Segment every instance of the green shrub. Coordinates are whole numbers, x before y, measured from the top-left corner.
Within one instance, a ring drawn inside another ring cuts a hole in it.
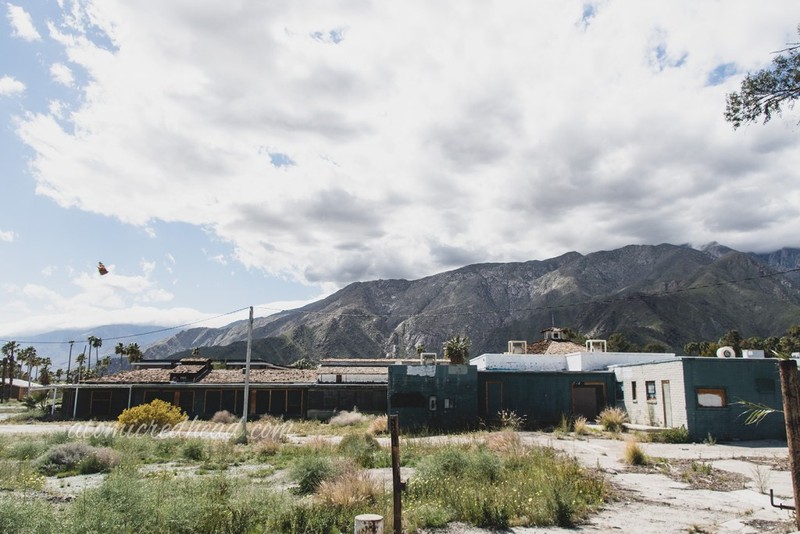
[[[488,459],[491,453],[485,449],[448,447],[420,461],[415,474],[409,482],[406,501],[409,510],[423,509],[423,513],[414,513],[414,526],[434,526],[422,524],[428,515],[437,524],[445,514],[447,519],[494,529],[504,529],[511,525],[526,526],[542,526],[555,525],[566,527],[574,525],[603,503],[607,488],[603,479],[582,468],[575,459],[557,453],[552,449],[540,447],[527,448],[512,456],[499,456],[500,465]],[[443,512],[426,514],[424,505]]]
[[[43,488],[45,479],[31,463],[27,461],[0,460],[0,489],[4,490],[15,491],[40,490]],[[1,528],[0,532],[4,532]]]
[[[310,494],[315,492],[323,481],[330,479],[335,475],[336,470],[330,458],[323,456],[308,455],[297,458],[292,465],[289,473],[290,479],[298,484],[297,492],[301,494]]]
[[[624,429],[624,425],[628,420],[627,413],[622,409],[614,407],[606,407],[598,416],[597,422],[601,424],[604,429],[611,432],[622,432]]]
[[[55,508],[45,501],[20,497],[13,494],[0,494],[0,532],[6,533],[33,534],[56,531],[59,523],[56,513]]]
[[[366,468],[370,468],[377,467],[380,462],[379,456],[382,451],[381,447],[377,440],[371,435],[366,433],[361,434],[351,433],[343,437],[337,448],[340,453],[351,458],[360,466]]]
[[[206,450],[205,445],[200,439],[193,439],[191,440],[187,440],[182,449],[182,454],[183,458],[192,461],[202,461],[206,456]]]
[[[5,453],[6,457],[21,460],[30,460],[39,457],[43,452],[47,450],[48,445],[43,442],[35,442],[26,440],[10,446]]]
[[[159,399],[155,399],[149,403],[137,406],[125,410],[118,416],[118,424],[123,428],[135,431],[142,431],[157,430],[172,427],[187,419],[187,415],[178,407]]]
[[[52,446],[37,462],[41,472],[48,475],[72,471],[76,471],[82,474],[88,474],[108,471],[120,464],[120,455],[111,448],[96,448],[82,442],[71,442]]]
[[[690,435],[687,429],[683,425],[679,428],[673,428],[665,429],[655,433],[650,436],[651,441],[661,443],[671,443],[675,444],[682,443],[690,443],[691,441]]]

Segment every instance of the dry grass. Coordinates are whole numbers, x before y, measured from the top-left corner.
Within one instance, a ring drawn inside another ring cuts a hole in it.
[[[352,426],[364,423],[368,417],[354,409],[352,412],[344,411],[338,413],[330,419],[329,424],[333,426]]]
[[[598,415],[597,422],[602,425],[605,430],[612,432],[622,432],[624,429],[624,425],[628,420],[628,414],[622,409],[614,407],[607,407]]]
[[[236,423],[239,419],[237,417],[227,410],[222,410],[215,413],[211,419],[211,422],[215,423],[228,424]]]
[[[645,453],[637,440],[629,440],[626,445],[624,456],[624,460],[626,464],[634,466],[641,466],[651,464],[650,458]]]
[[[374,419],[368,426],[366,432],[373,435],[382,434],[388,433],[388,418],[385,416],[379,416]]]
[[[350,466],[334,479],[322,481],[316,493],[318,499],[326,505],[340,507],[351,507],[366,504],[375,504],[383,492],[381,487],[370,475],[367,471],[359,470]]]
[[[501,431],[488,434],[484,441],[488,449],[496,453],[504,455],[522,454],[526,448],[518,434],[512,431]]]
[[[587,419],[583,416],[579,416],[574,419],[573,424],[573,429],[576,434],[581,435],[585,435],[589,432]]]

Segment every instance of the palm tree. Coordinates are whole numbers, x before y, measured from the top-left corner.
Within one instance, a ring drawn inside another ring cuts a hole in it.
[[[91,370],[91,348],[95,348],[96,354],[96,362],[99,361],[99,349],[102,345],[102,339],[91,334],[88,338],[89,348],[89,355],[87,368]]]
[[[16,341],[9,341],[2,346],[2,352],[6,357],[4,360],[4,368],[7,372],[4,370],[3,385],[1,395],[6,400],[10,399],[11,389],[11,385],[13,382],[15,367],[14,353],[19,350],[20,346]],[[10,377],[8,383],[5,382],[6,376]]]
[[[74,340],[69,341],[70,348],[69,346],[68,366],[66,372],[66,376],[68,382],[69,380],[71,368],[72,354],[72,353],[74,342],[75,344]]]
[[[122,370],[123,366],[123,356],[127,356],[127,350],[123,343],[119,342],[115,347],[115,354],[119,355],[120,357],[120,370]]]
[[[82,378],[82,372],[83,364],[86,360],[86,357],[84,352],[83,352],[76,356],[76,362],[78,365],[78,376],[77,381],[80,382]]]
[[[61,382],[62,377],[64,374],[64,370],[61,368],[60,368],[56,370],[54,374],[57,382]]]
[[[464,336],[456,335],[444,343],[444,357],[449,360],[451,364],[463,364],[469,359],[469,350],[471,343],[468,337]]]
[[[34,365],[37,361],[37,355],[36,350],[33,346],[29,346],[19,351],[18,360],[22,363],[26,363],[28,371],[27,372],[27,380],[28,384],[27,395],[30,396],[30,392],[32,375],[32,369]]]
[[[138,362],[143,360],[143,354],[138,344],[136,343],[130,343],[126,348],[126,355],[127,353],[129,363],[133,363]]]
[[[45,357],[40,360],[40,370],[38,374],[39,382],[43,385],[49,385],[51,381],[50,372],[50,366],[52,365],[52,361],[50,357]]]

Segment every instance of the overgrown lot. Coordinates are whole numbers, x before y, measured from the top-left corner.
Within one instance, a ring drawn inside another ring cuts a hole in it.
[[[52,532],[56,524],[59,532],[351,532],[354,515],[373,512],[384,516],[391,532],[392,505],[391,484],[387,484],[390,453],[373,435],[383,427],[375,418],[362,417],[345,426],[306,422],[296,430],[309,437],[296,444],[277,433],[265,433],[266,438],[239,445],[226,440],[142,435],[93,436],[85,439],[71,438],[66,432],[42,436],[0,436],[0,532]],[[493,529],[519,525],[573,525],[583,520],[605,501],[608,485],[598,473],[580,467],[575,460],[548,447],[525,446],[513,431],[476,434],[463,445],[457,439],[434,442],[401,438],[401,464],[411,473],[404,497],[404,528],[411,531],[458,521]],[[81,483],[94,476],[94,486]]]

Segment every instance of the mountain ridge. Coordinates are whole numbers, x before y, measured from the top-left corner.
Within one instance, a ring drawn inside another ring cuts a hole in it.
[[[455,334],[467,335],[472,341],[471,353],[502,352],[508,339],[539,340],[541,330],[555,323],[596,338],[620,332],[637,344],[661,343],[679,352],[686,342],[720,337],[729,329],[739,329],[745,336],[778,334],[800,320],[800,278],[794,273],[776,276],[775,272],[800,267],[800,249],[785,248],[768,254],[745,253],[714,243],[697,249],[684,245],[629,245],[618,249],[581,254],[572,251],[551,259],[504,263],[477,263],[415,280],[394,279],[354,282],[326,298],[303,307],[254,320],[254,357],[284,365],[299,359],[343,358],[412,357],[419,342],[431,351],[440,352],[443,341]],[[147,358],[164,358],[182,354],[196,346],[210,358],[221,352],[241,360],[248,322],[240,321],[223,328],[187,330],[153,345],[146,352]]]

